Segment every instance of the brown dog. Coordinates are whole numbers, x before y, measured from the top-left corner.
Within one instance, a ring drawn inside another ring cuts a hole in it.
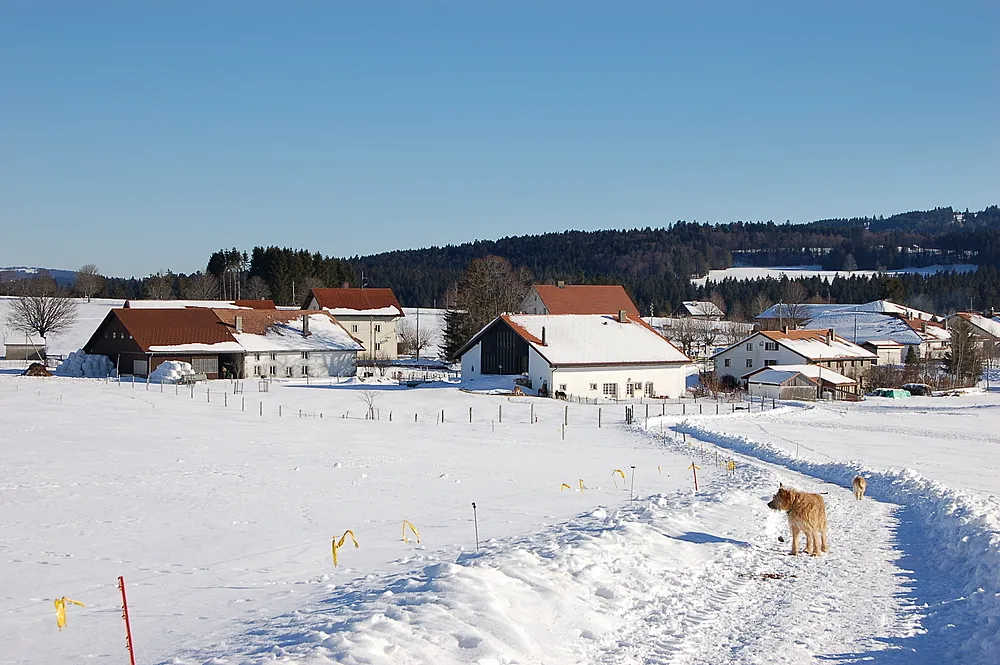
[[[865,494],[867,485],[866,479],[860,476],[856,476],[853,480],[853,491],[854,495],[857,500],[862,500]]]
[[[828,551],[827,536],[827,521],[824,499],[818,494],[802,492],[779,485],[779,489],[767,506],[772,509],[787,511],[792,541],[790,555],[798,555],[798,534],[804,531],[806,538],[805,553],[815,556]]]

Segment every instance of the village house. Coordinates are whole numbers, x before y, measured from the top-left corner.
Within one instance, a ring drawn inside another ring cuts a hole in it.
[[[747,383],[748,393],[751,397],[760,397],[773,399],[794,400],[836,399],[854,401],[860,399],[859,386],[857,381],[820,365],[776,365],[757,369],[741,377]]]
[[[876,365],[899,365],[904,363],[907,346],[899,342],[892,340],[868,340],[861,344],[862,347],[876,354],[877,358]]]
[[[520,313],[541,315],[586,314],[616,315],[623,310],[632,319],[640,319],[640,313],[623,287],[619,285],[568,285],[562,280],[553,285],[533,285],[519,308]]]
[[[356,355],[364,346],[325,311],[217,309],[189,307],[184,309],[160,308],[119,308],[110,311],[83,348],[86,353],[104,355],[110,359],[120,375],[147,376],[163,362],[170,360],[190,363],[195,372],[211,378],[248,378],[255,375],[273,377],[353,376],[356,371]]]
[[[679,307],[674,310],[673,316],[713,321],[721,321],[724,317],[724,312],[714,303],[710,301],[683,301]]]
[[[752,370],[778,365],[820,365],[856,380],[863,386],[865,373],[877,362],[877,355],[835,334],[833,330],[787,330],[781,331],[760,331],[714,355],[715,371],[717,378],[730,377],[741,378]]]
[[[979,345],[985,348],[995,348],[1000,342],[1000,317],[983,315],[975,312],[958,312],[949,317],[947,321],[949,326],[953,326],[957,320],[965,320],[971,327],[972,334]]]
[[[365,348],[358,357],[365,360],[394,360],[398,358],[398,342],[397,323],[405,314],[391,288],[345,288],[312,288],[307,297],[302,309],[327,311],[333,316],[356,338],[362,341]]]
[[[463,380],[474,384],[475,380],[497,376],[515,376],[533,395],[594,399],[612,399],[642,397],[678,397],[685,392],[689,358],[640,319],[630,317],[623,309],[617,315],[581,314],[546,315],[517,314],[500,316],[472,337],[457,353],[461,358]]]

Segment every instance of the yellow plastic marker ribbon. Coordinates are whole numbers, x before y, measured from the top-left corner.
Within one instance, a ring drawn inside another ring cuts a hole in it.
[[[613,479],[617,490],[618,486],[617,484],[617,480],[615,477],[616,474],[620,474],[624,482],[625,479],[626,481],[626,477],[624,473],[621,469],[615,469],[613,472]]]
[[[581,494],[583,493],[585,488],[584,482],[583,478],[579,479],[579,486]]]
[[[57,625],[60,631],[66,626],[66,603],[68,602],[82,607],[86,606],[82,603],[66,597],[62,597],[54,600],[57,617]]]
[[[736,465],[735,461],[729,461],[727,464],[727,469],[733,473],[736,469],[737,465]]]
[[[562,491],[565,489],[572,489],[570,485],[566,483],[562,483],[560,487],[560,491]]]
[[[416,539],[416,543],[419,544],[420,542],[420,536],[418,531],[414,525],[410,521],[404,520],[402,524],[402,538],[405,544],[409,542],[409,541],[406,535],[406,531],[407,527],[411,530]]]
[[[356,549],[360,547],[353,533],[351,530],[346,530],[339,541],[334,536],[332,543],[332,555],[334,566],[338,566],[338,556],[337,552],[339,548],[343,547],[344,544],[348,535],[350,535]]]
[[[662,470],[660,465],[657,466],[658,472],[658,473],[662,473]]]
[[[695,470],[701,470],[701,467],[696,466],[693,462],[692,465],[688,467],[688,470],[694,469]]]

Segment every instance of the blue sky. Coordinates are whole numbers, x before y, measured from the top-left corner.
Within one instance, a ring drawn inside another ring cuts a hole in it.
[[[0,2],[0,263],[73,269],[91,261],[113,276],[203,269],[211,250],[271,243],[345,255],[549,231],[660,226],[676,221],[791,220],[881,214],[946,205],[976,209],[1000,202],[1000,41],[1000,2],[914,3],[780,3],[396,2]]]

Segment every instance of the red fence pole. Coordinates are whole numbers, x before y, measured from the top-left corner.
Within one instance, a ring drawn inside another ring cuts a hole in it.
[[[118,581],[122,597],[123,609],[123,617],[126,628],[126,644],[130,657],[130,664],[135,665],[135,661],[133,645],[131,633],[126,594],[124,580],[122,576],[119,576]]]

